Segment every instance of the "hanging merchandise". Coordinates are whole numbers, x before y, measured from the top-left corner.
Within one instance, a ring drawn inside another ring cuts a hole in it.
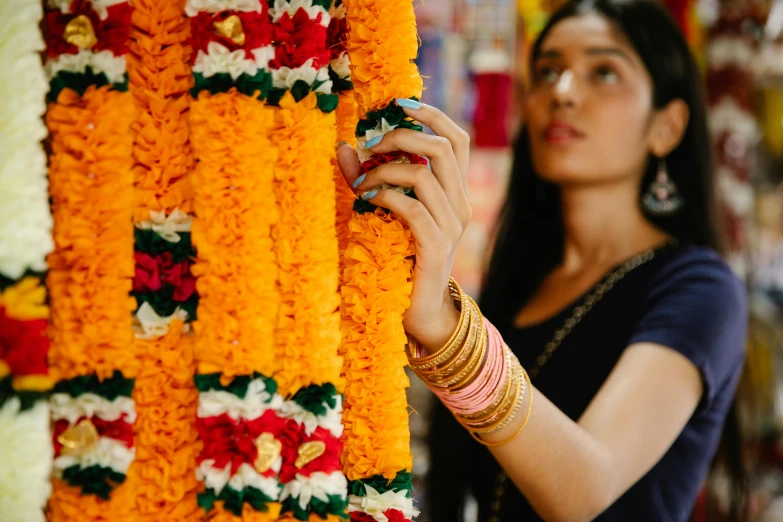
[[[205,2],[190,0],[186,9],[193,22],[195,99],[191,108],[192,140],[197,163],[194,174],[196,220],[193,224],[194,243],[198,252],[194,271],[201,300],[195,325],[199,399],[197,428],[204,447],[198,459],[198,474],[207,488],[198,498],[211,520],[285,520],[332,519],[345,513],[348,485],[340,469],[342,407],[337,306],[338,265],[333,168],[336,98],[328,69],[330,54],[326,44],[330,2],[284,1]]]
[[[409,304],[414,250],[410,231],[389,212],[357,198],[349,225],[351,238],[344,256],[342,303],[346,383],[344,420],[345,428],[343,467],[350,482],[350,511],[352,519],[365,521],[410,520],[418,513],[411,499],[411,461],[406,388],[410,385],[404,370],[407,361],[402,316]],[[348,22],[347,46],[352,66],[352,77],[360,118],[356,132],[362,173],[388,162],[426,163],[427,159],[405,153],[370,155],[362,144],[397,127],[422,131],[422,127],[410,119],[395,102],[396,98],[421,98],[422,81],[414,62],[418,45],[414,10],[410,0],[345,0]]]
[[[50,81],[50,105],[45,119],[51,135],[50,186],[55,248],[49,259],[48,283],[51,307],[51,344],[49,360],[53,374],[58,378],[51,401],[55,449],[53,494],[49,506],[50,520],[128,520],[132,518],[136,493],[128,472],[136,453],[132,432],[136,414],[131,395],[138,366],[130,323],[137,304],[130,295],[133,283],[133,232],[132,221],[134,200],[132,164],[134,105],[127,88],[126,59],[132,7],[126,2],[70,2],[51,0],[45,16],[47,30],[47,59],[45,65]]]
[[[0,102],[0,187],[0,335],[0,463],[0,511],[5,522],[44,522],[43,510],[51,490],[49,479],[53,460],[48,401],[48,393],[53,383],[48,374],[47,355],[50,343],[45,333],[50,312],[43,282],[47,268],[46,257],[53,248],[51,232],[52,220],[48,205],[45,155],[41,142],[48,134],[41,118],[45,110],[45,97],[48,87],[39,54],[45,47],[38,27],[43,15],[42,4],[36,0],[12,0],[0,4],[0,55],[4,56],[8,66],[0,70],[0,92],[5,93]]]

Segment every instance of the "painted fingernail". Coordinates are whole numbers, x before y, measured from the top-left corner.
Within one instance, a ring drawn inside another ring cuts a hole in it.
[[[414,100],[402,98],[397,98],[396,101],[399,106],[406,108],[417,110],[421,108],[422,104]]]
[[[428,169],[432,170],[431,164],[431,160],[429,158],[425,157],[426,163],[427,161],[426,165],[428,168]]]
[[[364,174],[360,176],[352,183],[353,188],[357,188],[364,180],[366,178],[366,174]]]
[[[365,142],[364,146],[367,150],[377,145],[382,140],[383,136],[376,136],[376,137],[369,140]]]
[[[344,141],[340,141],[336,146],[337,149],[344,145],[349,145],[348,142]]]
[[[367,200],[371,199],[377,195],[378,191],[377,189],[362,193],[362,198],[366,200]]]

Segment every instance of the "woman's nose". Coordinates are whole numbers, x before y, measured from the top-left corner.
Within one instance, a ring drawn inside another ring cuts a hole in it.
[[[562,72],[554,86],[554,92],[553,101],[556,106],[572,106],[576,103],[577,99],[575,80],[573,72],[569,69]]]

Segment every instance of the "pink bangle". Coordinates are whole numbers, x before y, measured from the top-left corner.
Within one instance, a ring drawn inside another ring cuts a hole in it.
[[[430,388],[453,413],[465,416],[477,414],[489,407],[495,400],[505,380],[508,368],[504,350],[504,343],[502,337],[495,327],[484,317],[483,322],[488,334],[487,356],[483,366],[476,378],[469,384],[463,388],[455,391],[447,391],[429,386]]]

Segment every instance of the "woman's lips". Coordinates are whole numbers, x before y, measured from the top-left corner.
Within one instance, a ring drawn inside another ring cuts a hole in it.
[[[553,143],[566,143],[582,139],[584,135],[582,132],[567,124],[562,122],[553,122],[543,132],[544,139],[548,142]]]

